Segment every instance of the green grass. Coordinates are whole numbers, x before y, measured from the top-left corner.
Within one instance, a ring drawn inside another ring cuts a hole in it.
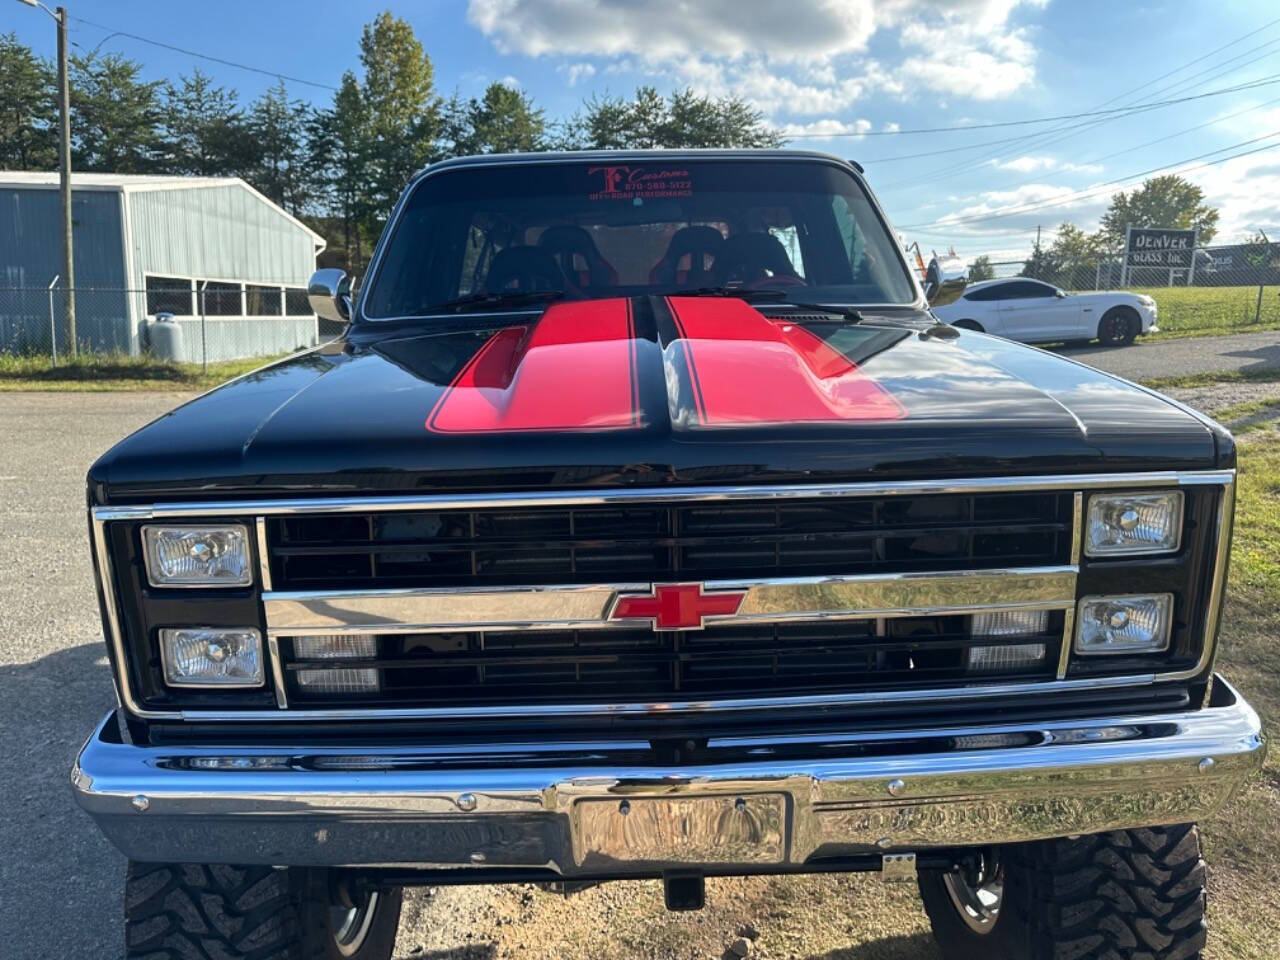
[[[1271,368],[1259,370],[1241,371],[1216,371],[1186,375],[1164,377],[1146,378],[1139,381],[1144,385],[1157,390],[1180,388],[1207,387],[1230,382],[1273,382],[1280,381],[1280,369]]]
[[[1280,650],[1275,639],[1280,630],[1280,432],[1274,419],[1263,428],[1241,438],[1237,512],[1230,581],[1217,666],[1258,710],[1271,741],[1280,733]],[[1272,958],[1280,938],[1280,799],[1280,752],[1271,750],[1261,777],[1246,785],[1223,813],[1204,824],[1202,830],[1210,872],[1210,947],[1206,958]]]
[[[0,392],[23,390],[56,391],[151,390],[202,391],[257,368],[278,358],[262,357],[212,363],[204,371],[199,364],[174,363],[145,356],[117,354],[81,355],[71,360],[63,359],[55,367],[48,356],[19,356],[0,354]]]
[[[1157,302],[1159,333],[1149,335],[1147,339],[1167,339],[1280,329],[1280,286],[1264,287],[1261,311],[1258,322],[1254,322],[1258,288],[1254,287],[1161,287],[1137,289],[1132,292],[1149,295]]]

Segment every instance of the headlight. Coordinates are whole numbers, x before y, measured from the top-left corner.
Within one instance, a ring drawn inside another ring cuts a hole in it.
[[[166,684],[172,687],[259,687],[263,685],[264,675],[261,635],[254,628],[166,628],[160,630],[161,656]]]
[[[152,586],[189,587],[209,586],[222,587],[249,586],[252,582],[248,531],[244,525],[226,525],[178,526],[143,526],[142,531],[148,579]]]
[[[1092,557],[1150,554],[1174,552],[1180,547],[1184,498],[1181,491],[1154,493],[1093,495],[1089,502],[1085,555]]]
[[[1130,654],[1163,652],[1169,647],[1173,598],[1170,594],[1086,598],[1080,602],[1076,629],[1075,652],[1084,655]]]

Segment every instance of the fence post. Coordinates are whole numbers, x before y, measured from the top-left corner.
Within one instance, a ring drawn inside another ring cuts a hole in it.
[[[1255,311],[1254,323],[1258,324],[1260,320],[1261,307],[1264,293],[1264,285],[1260,284],[1258,288],[1258,293]]]
[[[205,301],[206,297],[205,291],[208,281],[206,280],[201,282],[199,292],[200,326],[201,331],[202,353],[202,373],[207,373],[207,351],[206,328],[206,305]]]
[[[49,313],[50,321],[51,340],[52,366],[56,367],[57,363],[56,328],[54,306],[54,298],[53,294],[54,288],[60,279],[60,275],[55,275],[48,286]]]

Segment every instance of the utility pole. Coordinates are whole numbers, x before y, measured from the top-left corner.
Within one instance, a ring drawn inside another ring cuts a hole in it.
[[[65,7],[59,6],[55,18],[58,24],[57,39],[60,122],[60,197],[61,201],[63,273],[65,280],[64,306],[67,347],[72,357],[77,356],[77,344],[72,210],[69,85],[67,23],[68,14]]]
[[[57,47],[60,124],[60,200],[62,224],[62,239],[64,322],[68,349],[72,357],[77,353],[72,205],[70,141],[70,119],[67,24],[68,14],[65,7],[60,6],[54,11],[38,0],[18,0],[24,5],[41,8],[57,22]]]

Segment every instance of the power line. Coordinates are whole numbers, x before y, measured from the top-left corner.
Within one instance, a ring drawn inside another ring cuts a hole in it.
[[[294,83],[337,92],[338,87],[331,85],[287,75],[273,70],[265,69],[186,49],[181,47],[128,32],[118,30],[74,15],[71,19],[88,26],[109,31],[116,35],[185,55]]]
[[[976,144],[914,153],[872,158],[857,158],[862,165],[943,155],[1000,144],[1025,141],[1043,136],[1051,131],[986,141]],[[1275,104],[1280,102],[1278,98],[1260,103],[1232,114],[1228,114],[1140,145],[1083,162],[1094,163],[1177,137]],[[1097,125],[1097,121],[1087,121],[1083,123],[1059,129],[1072,129],[1076,127],[1088,127]],[[881,189],[908,182],[915,182],[916,178],[880,185]],[[967,168],[962,167],[935,171],[934,174],[953,173]],[[1058,141],[1048,141],[1037,146],[1038,149]],[[980,165],[985,166],[987,159],[983,157]],[[921,179],[927,179],[929,175],[923,175]]]
[[[1175,105],[1252,89],[1280,84],[1280,74],[1271,74],[1253,81],[1190,96],[1101,110],[1036,118],[992,122],[980,124],[925,128],[820,134],[822,139],[849,137],[892,136],[967,131],[1010,127],[1102,116],[1125,115],[1158,107]]]
[[[1169,164],[1121,177],[1090,188],[1050,200],[1001,208],[986,214],[915,224],[899,224],[898,229],[908,229],[938,227],[950,227],[1001,219],[1022,213],[1027,213],[1087,198],[1107,192],[1112,188],[1128,181],[1179,168],[1185,173],[1226,162],[1230,160],[1280,147],[1280,143],[1274,143],[1233,154],[1187,168],[1182,165],[1228,150],[1257,143],[1280,136],[1280,130]]]
[[[1087,120],[1081,123],[1062,125],[1053,129],[1000,140],[987,141],[983,144],[970,147],[933,151],[938,154],[955,152],[1006,143],[1036,142],[1025,149],[1041,149],[1078,135],[1069,131],[1081,131],[1106,124],[1121,117],[1113,116],[1100,120]],[[1212,57],[1250,38],[1255,38],[1280,23],[1280,18],[1276,18],[1168,71],[1157,77],[1099,103],[1094,109],[1100,110],[1117,101],[1135,94]],[[1151,108],[1150,99],[1166,93],[1233,62],[1280,41],[1275,40],[1266,42],[1179,81],[1161,88],[1132,104],[1135,114]],[[998,149],[955,167],[935,170],[917,177],[908,178],[881,185],[882,190],[940,175],[953,176],[957,173],[986,166],[987,161],[1007,156],[1015,151],[1009,149]],[[1193,85],[1200,86],[1219,76],[1236,71],[1272,54],[1264,55],[1231,67]],[[928,156],[930,151],[918,154],[886,159],[911,159]],[[870,164],[876,160],[865,160]]]

